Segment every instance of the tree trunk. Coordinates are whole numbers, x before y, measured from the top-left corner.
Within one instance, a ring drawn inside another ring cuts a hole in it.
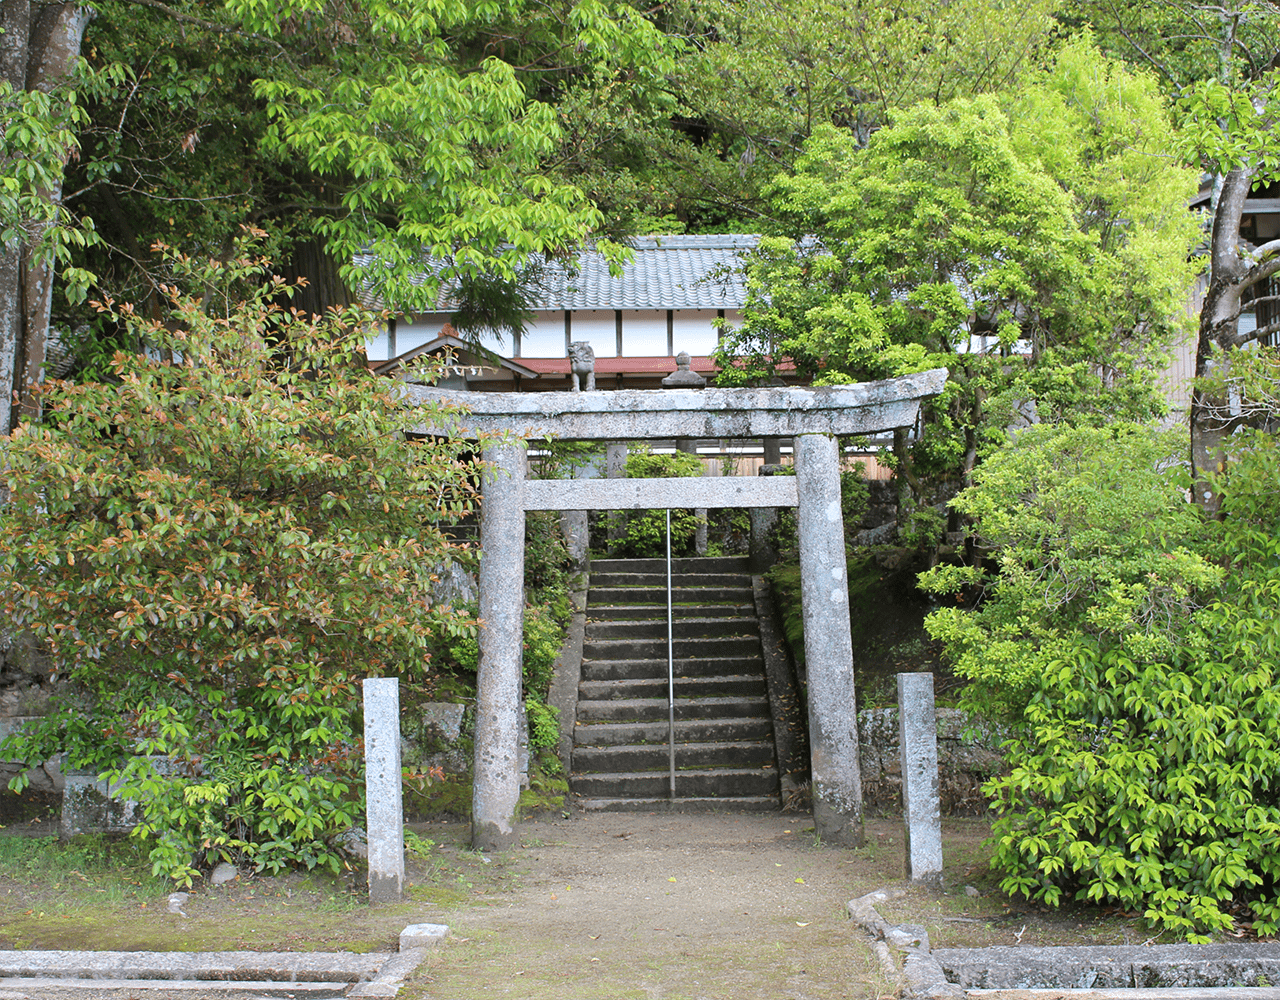
[[[30,226],[24,241],[0,246],[0,389],[14,401],[0,401],[0,434],[6,435],[13,429],[20,414],[30,418],[38,415],[38,402],[29,390],[40,380],[45,357],[55,269],[45,239],[53,222]],[[48,93],[73,69],[91,12],[71,2],[47,3],[30,0],[0,0],[0,75],[16,92],[26,90]],[[40,195],[56,206],[61,200],[61,190],[43,190]]]
[[[340,276],[338,263],[327,251],[323,240],[317,237],[296,240],[290,253],[279,270],[280,276],[292,283],[305,278],[306,284],[296,290],[293,296],[281,304],[295,308],[308,315],[323,315],[330,307],[350,305],[352,298]]]
[[[1251,189],[1254,172],[1251,167],[1232,170],[1223,178],[1215,209],[1211,236],[1208,285],[1201,309],[1195,373],[1197,380],[1211,374],[1220,352],[1234,349],[1246,279],[1249,275],[1249,266],[1239,252],[1239,232],[1244,203]],[[1200,387],[1193,389],[1190,408],[1190,434],[1194,500],[1208,513],[1217,515],[1220,499],[1208,478],[1225,470],[1226,440],[1232,429],[1227,418],[1228,400],[1208,397]]]

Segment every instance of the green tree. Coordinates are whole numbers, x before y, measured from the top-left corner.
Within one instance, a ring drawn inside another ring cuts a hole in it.
[[[793,168],[806,139],[824,124],[847,129],[863,143],[897,111],[922,101],[935,104],[1002,90],[1033,64],[1053,25],[1049,0],[1012,4],[994,0],[902,0],[889,4],[874,0],[765,0],[746,4],[716,0],[674,5],[667,14],[669,29],[686,37],[690,45],[678,61],[672,82],[680,103],[674,129],[654,133],[651,139],[658,161],[670,176],[671,204],[680,218],[693,226],[759,231],[773,216],[762,187]]]
[[[18,734],[9,753],[35,762],[64,750],[70,763],[124,776],[123,792],[142,803],[141,835],[150,838],[156,871],[188,881],[195,865],[242,856],[262,870],[290,863],[337,865],[328,838],[359,814],[359,755],[352,724],[360,677],[424,669],[434,638],[475,628],[469,615],[431,599],[434,571],[467,553],[445,533],[450,524],[473,508],[472,469],[446,442],[408,439],[394,386],[360,364],[364,316],[334,313],[322,321],[270,303],[288,289],[279,281],[265,283],[268,263],[241,244],[227,264],[211,266],[171,254],[166,312],[155,321],[107,303],[148,350],[115,355],[112,383],[47,382],[41,391],[47,419],[18,426],[5,453],[10,502],[3,512],[0,608],[48,649],[54,671],[69,682],[66,704],[35,732]],[[169,758],[167,772],[137,754]]]
[[[1019,91],[902,111],[863,148],[851,133],[824,126],[807,142],[795,175],[778,180],[773,201],[794,234],[815,233],[813,240],[766,240],[750,269],[745,323],[721,345],[728,377],[746,380],[769,374],[783,358],[820,383],[872,379],[943,365],[952,373],[945,393],[926,407],[923,429],[914,445],[898,433],[893,451],[905,506],[920,502],[933,480],[968,478],[981,452],[999,441],[1015,418],[1102,422],[1122,415],[1141,419],[1160,411],[1156,364],[1178,331],[1192,271],[1186,260],[1197,233],[1183,206],[1194,178],[1165,156],[1173,138],[1166,108],[1152,81],[1102,59],[1086,41],[1062,47],[1052,67],[1025,80]]]
[[[1250,333],[1240,331],[1240,312],[1248,302],[1275,302],[1275,275],[1280,272],[1280,241],[1271,240],[1256,248],[1239,239],[1245,202],[1256,188],[1280,180],[1277,167],[1275,72],[1280,63],[1280,8],[1274,0],[1230,0],[1208,5],[1186,0],[1168,0],[1122,3],[1117,0],[1075,0],[1062,4],[1061,16],[1069,25],[1089,21],[1110,51],[1157,74],[1167,92],[1179,98],[1184,152],[1214,179],[1208,222],[1210,233],[1196,357],[1197,388],[1193,392],[1190,414],[1191,454],[1196,477],[1195,501],[1214,511],[1219,501],[1209,479],[1224,468],[1231,433],[1243,423],[1228,397],[1214,391],[1223,384],[1222,366],[1231,366],[1231,354],[1255,341],[1280,332],[1280,324],[1262,325]]]
[[[1280,544],[1276,539],[1278,447],[1273,435],[1237,435],[1232,442],[1233,475],[1222,490],[1224,521],[1207,523],[1184,496],[1191,479],[1177,456],[1183,444],[1131,425],[1102,428],[1032,428],[975,471],[975,485],[955,500],[996,554],[990,568],[939,567],[922,576],[922,585],[945,601],[981,598],[975,607],[953,606],[933,613],[925,623],[970,683],[965,695],[969,708],[1003,716],[1013,736],[1005,746],[1010,772],[985,786],[995,810],[993,866],[1001,872],[1003,889],[1056,906],[1066,898],[1112,904],[1140,911],[1152,926],[1193,937],[1242,926],[1261,936],[1274,935],[1280,923],[1280,871],[1274,851],[1280,820],[1273,775],[1280,764],[1280,702],[1274,683],[1280,663]]]
[[[64,282],[96,273],[104,290],[147,311],[163,309],[164,263],[151,249],[158,241],[193,254],[225,259],[242,223],[271,231],[283,275],[308,279],[294,302],[314,312],[348,301],[355,289],[399,310],[434,308],[442,285],[455,285],[478,322],[509,323],[519,318],[519,296],[511,292],[541,256],[563,254],[595,231],[625,231],[628,218],[606,220],[582,184],[602,184],[590,150],[564,129],[567,122],[649,119],[663,112],[663,79],[675,47],[628,4],[586,0],[561,8],[476,2],[263,3],[184,0],[169,5],[103,0],[85,37],[84,58],[58,103],[29,89],[12,105],[35,122],[34,130],[15,118],[0,174],[54,246],[73,238],[74,223],[97,224],[101,244],[62,262]],[[57,305],[62,333],[95,344],[120,341],[121,329],[77,307],[74,294]],[[56,227],[46,195],[77,139]],[[78,47],[68,43],[66,70],[75,66]],[[30,3],[30,9],[72,9],[71,5]],[[0,326],[7,332],[17,320],[5,311]],[[111,355],[97,348],[99,366]]]
[[[84,120],[68,80],[74,68],[89,11],[73,3],[5,0],[0,5],[0,121],[4,133],[0,145],[0,397],[0,436],[10,432],[18,412],[7,401],[17,392],[21,407],[30,413],[36,404],[26,388],[37,380],[44,361],[56,261],[66,265],[71,244],[89,241],[92,234],[65,224],[61,211],[63,166],[75,150],[74,131]],[[85,275],[73,267],[66,273],[73,295],[83,292]]]

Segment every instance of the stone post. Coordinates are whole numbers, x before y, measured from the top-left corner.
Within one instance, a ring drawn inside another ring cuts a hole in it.
[[[520,789],[519,762],[519,725],[521,688],[525,514],[523,505],[526,455],[523,441],[510,441],[486,445],[483,456],[487,466],[482,476],[480,526],[480,619],[474,758],[472,845],[477,850],[502,850],[516,843],[515,815]]]
[[[863,841],[861,784],[844,535],[840,489],[838,444],[833,438],[819,434],[799,434],[794,441],[797,480],[800,559],[810,727],[813,812],[816,832],[823,841],[858,847]]]
[[[770,536],[778,520],[778,508],[749,508],[750,527],[749,550],[751,573],[762,574],[777,561],[777,551]],[[772,476],[781,474],[782,466],[774,464],[761,465],[759,476]]]
[[[399,678],[368,678],[363,681],[365,755],[366,765],[366,826],[368,842],[368,874],[370,903],[401,901],[404,875],[404,851],[401,756],[400,745]]]
[[[609,441],[606,446],[606,479],[627,478],[626,466],[628,451],[628,443],[624,441]],[[617,543],[625,537],[625,529],[621,512],[611,511],[606,513],[608,518],[607,540],[609,549],[613,549]]]
[[[699,556],[705,556],[708,548],[708,525],[709,513],[707,508],[695,508],[695,516],[697,520],[697,525],[695,535],[695,554]],[[678,451],[697,456],[697,439],[683,438],[677,440],[676,445]]]
[[[897,677],[902,785],[906,854],[906,875],[909,880],[940,888],[942,876],[942,856],[937,735],[933,673],[899,673]]]

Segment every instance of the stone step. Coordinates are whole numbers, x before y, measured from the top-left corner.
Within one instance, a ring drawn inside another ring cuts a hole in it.
[[[677,771],[675,783],[676,796],[711,797],[764,796],[778,795],[780,784],[776,769],[746,768],[716,768]],[[670,786],[669,772],[665,770],[654,771],[577,774],[570,775],[569,786],[574,794],[589,797],[627,798],[662,796],[668,794]]]
[[[677,768],[731,768],[764,769],[773,765],[775,751],[771,740],[723,741],[692,743],[678,743],[675,748]],[[573,751],[573,773],[649,771],[658,771],[669,766],[669,747],[662,744],[643,744],[606,747],[579,747]]]
[[[704,696],[715,697],[742,696],[767,697],[767,684],[762,672],[752,675],[716,675],[697,677],[674,677],[674,687],[677,700]],[[662,676],[583,681],[578,685],[579,700],[590,701],[641,698],[667,698],[669,685],[665,670]]]
[[[591,586],[605,588],[640,589],[660,591],[665,594],[668,580],[665,573],[642,573],[616,572],[602,573],[593,571],[590,575]],[[671,584],[674,593],[680,593],[690,588],[727,587],[750,587],[750,575],[738,573],[702,573],[696,574],[680,573],[672,575]]]
[[[665,597],[661,602],[652,604],[626,605],[592,605],[588,612],[591,619],[601,621],[642,620],[659,620],[665,623],[667,616]],[[734,603],[712,604],[683,604],[673,603],[671,616],[676,620],[695,618],[728,618],[753,617],[756,611],[752,604]]]
[[[721,718],[676,720],[675,737],[678,745],[705,741],[718,742],[771,740],[773,733],[771,718]],[[658,721],[597,722],[589,724],[579,721],[574,730],[575,747],[598,747],[643,744],[666,744],[668,737],[668,720]]]
[[[584,811],[613,812],[676,812],[680,813],[719,812],[779,812],[781,807],[778,795],[713,797],[684,797],[673,799],[665,796],[661,797],[633,798],[575,797],[575,806]]]
[[[707,638],[676,638],[673,644],[674,657],[678,659],[692,659],[714,657],[756,656],[760,654],[760,639],[755,636],[728,636]],[[668,654],[668,639],[664,636],[631,640],[615,639],[585,640],[583,648],[583,659],[601,660],[612,659],[665,659]]]
[[[667,697],[657,698],[625,698],[590,701],[579,699],[576,718],[584,725],[596,722],[654,721],[669,718],[669,706]],[[764,696],[731,696],[727,697],[706,697],[676,701],[674,708],[676,720],[729,718],[746,719],[758,717],[770,718],[769,700]]]
[[[741,636],[759,636],[758,620],[754,617],[720,618],[694,617],[673,620],[671,631],[677,640],[684,638]],[[645,620],[625,620],[619,621],[587,620],[585,634],[587,640],[660,638],[665,640],[668,634],[668,623],[664,619],[659,621]]]
[[[667,600],[665,587],[634,587],[600,586],[593,577],[588,595],[588,614],[594,607],[606,605],[659,605],[665,609]],[[673,603],[695,608],[711,604],[728,603],[746,604],[754,600],[750,586],[692,586],[673,592]]]
[[[664,684],[668,673],[668,661],[665,655],[661,657],[604,659],[584,659],[581,668],[581,681],[638,680],[661,678]],[[755,656],[686,658],[675,658],[673,671],[677,678],[685,678],[736,675],[764,675],[763,660],[758,650]]]
[[[724,557],[677,557],[672,559],[672,573],[730,572],[750,574],[750,561],[748,556],[728,556]],[[666,573],[666,558],[600,558],[591,560],[590,570],[592,574],[612,572],[633,572]]]

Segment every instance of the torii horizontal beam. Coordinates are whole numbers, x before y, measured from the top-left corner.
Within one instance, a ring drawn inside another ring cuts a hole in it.
[[[453,392],[415,384],[404,386],[406,404],[463,405],[467,410],[448,428],[423,425],[411,428],[410,433],[471,436],[506,432],[525,439],[614,440],[705,438],[792,437],[810,433],[840,435],[867,434],[914,424],[921,399],[939,394],[945,383],[948,370],[941,368],[882,381],[815,388],[677,389],[570,392]]]

